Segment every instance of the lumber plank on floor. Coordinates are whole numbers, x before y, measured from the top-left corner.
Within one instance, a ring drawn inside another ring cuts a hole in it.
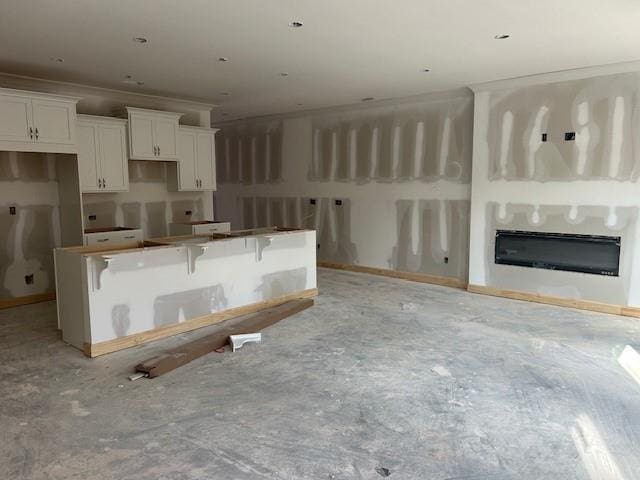
[[[254,333],[274,324],[281,320],[310,307],[314,304],[313,299],[300,299],[292,301],[232,320],[228,325],[222,324],[216,332],[175,348],[142,362],[135,367],[135,371],[144,373],[153,378],[169,372],[198,358],[226,345],[230,335]]]

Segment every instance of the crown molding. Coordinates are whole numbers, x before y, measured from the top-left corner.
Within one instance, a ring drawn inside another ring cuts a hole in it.
[[[474,84],[468,87],[475,93],[510,89],[542,84],[584,79],[592,77],[635,72],[640,72],[640,60],[602,65],[537,74]]]
[[[402,97],[383,99],[365,102],[326,107],[259,116],[248,117],[220,122],[213,122],[213,125],[220,128],[246,124],[266,122],[329,114],[338,114],[348,112],[354,112],[374,109],[379,108],[400,106],[410,104],[427,103],[445,101],[449,101],[458,99],[471,98],[474,94],[467,88],[459,88],[459,89]]]
[[[130,91],[91,86],[82,84],[44,79],[0,72],[0,87],[33,91],[37,92],[61,95],[69,95],[84,98],[90,97],[95,98],[102,98],[114,103],[145,108],[159,109],[182,112],[210,111],[217,105],[189,99],[185,99],[131,92]]]

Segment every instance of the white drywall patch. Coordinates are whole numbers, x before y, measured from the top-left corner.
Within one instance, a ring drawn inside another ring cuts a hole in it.
[[[439,173],[442,177],[445,175],[447,162],[449,157],[449,150],[451,130],[451,117],[447,116],[444,121],[441,142],[440,146],[439,167]]]
[[[422,161],[424,153],[424,122],[421,121],[416,124],[415,143],[414,165],[414,177],[418,179],[421,175],[422,165]]]
[[[500,173],[503,177],[507,176],[507,165],[508,165],[513,125],[513,116],[512,112],[508,111],[503,114],[502,124],[501,141],[499,165],[500,165]]]
[[[611,131],[611,151],[609,163],[609,177],[615,178],[619,175],[622,158],[622,150],[624,127],[625,106],[623,97],[617,96],[615,100]]]

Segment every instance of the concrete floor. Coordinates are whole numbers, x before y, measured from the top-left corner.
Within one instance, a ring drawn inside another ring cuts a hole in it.
[[[266,330],[261,345],[249,345],[236,353],[212,354],[159,379],[126,380],[132,366],[157,352],[204,334],[202,330],[91,360],[59,340],[53,302],[0,311],[0,473],[1,479],[167,479],[380,479],[549,479],[632,480],[640,477],[640,386],[616,363],[617,356],[627,343],[640,350],[640,321],[476,295],[451,289],[338,271],[319,270],[320,295],[316,306]]]

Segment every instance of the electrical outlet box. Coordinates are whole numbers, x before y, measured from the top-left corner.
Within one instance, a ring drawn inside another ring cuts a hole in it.
[[[449,257],[444,257],[444,263],[447,264],[449,263]]]
[[[29,275],[25,275],[24,280],[25,278],[25,284],[30,285],[34,283],[34,275],[32,274],[27,274]]]
[[[548,138],[548,134],[547,133],[543,133],[542,136],[541,141],[543,142],[547,142]]]
[[[10,206],[9,209],[9,214],[12,215],[16,215],[16,207],[14,206]]]
[[[312,205],[316,205],[316,199],[313,198],[309,200],[310,204]]]
[[[185,214],[186,216],[190,216],[192,215],[192,211],[191,210],[187,210],[186,212],[185,210]]]
[[[98,217],[94,214],[91,215],[89,215],[88,218],[90,221],[95,221],[97,218]]]
[[[575,139],[575,132],[566,132],[565,135],[565,141],[574,141]]]
[[[335,205],[340,206],[342,206],[342,200],[338,199],[335,200]]]

